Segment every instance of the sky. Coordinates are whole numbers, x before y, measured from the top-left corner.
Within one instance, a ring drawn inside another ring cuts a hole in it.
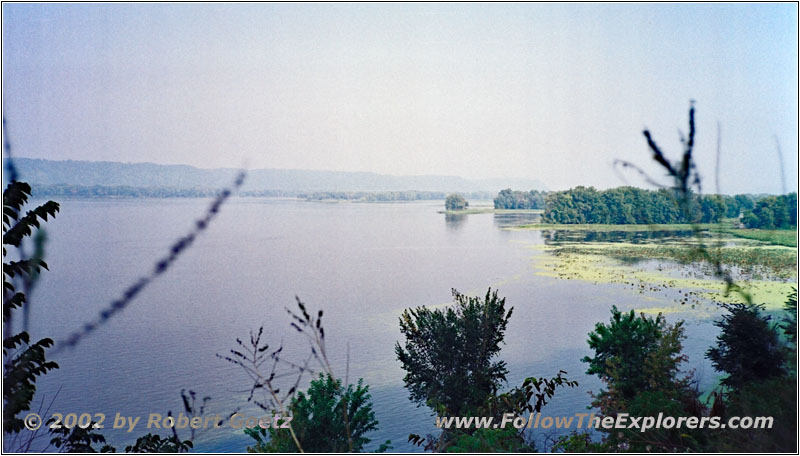
[[[667,155],[677,160],[681,152],[680,132],[687,132],[689,100],[695,100],[697,133],[695,155],[707,191],[727,193],[782,193],[782,171],[788,192],[798,189],[798,13],[796,4],[565,4],[387,4],[2,4],[2,106],[14,155],[37,158],[185,164],[206,168],[223,167],[276,168],[363,171],[397,175],[440,174],[475,178],[498,177],[540,179],[551,191],[589,184],[601,188],[645,184],[637,174],[614,168],[614,160],[631,160],[658,180],[668,183],[652,160],[641,130],[648,128]]]

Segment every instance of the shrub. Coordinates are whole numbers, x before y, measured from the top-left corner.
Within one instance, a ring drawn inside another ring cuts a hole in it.
[[[377,428],[378,423],[372,410],[371,397],[361,378],[357,385],[349,385],[345,388],[340,380],[335,380],[329,375],[320,374],[318,379],[312,381],[306,393],[300,392],[292,400],[289,408],[293,417],[291,423],[299,441],[302,442],[304,452],[318,453],[327,452],[341,453],[350,451],[349,437],[352,439],[352,451],[359,452],[371,441],[364,435]],[[256,427],[244,430],[247,434],[257,441],[256,445],[247,449],[251,452],[269,452],[292,453],[299,451],[288,429]],[[343,420],[345,409],[349,420]]]

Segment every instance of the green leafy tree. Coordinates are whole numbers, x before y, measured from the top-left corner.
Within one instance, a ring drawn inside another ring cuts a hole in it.
[[[497,292],[489,289],[485,298],[465,296],[453,290],[455,304],[445,309],[430,309],[423,307],[405,310],[400,319],[400,329],[406,340],[404,346],[397,343],[395,349],[398,358],[406,372],[404,379],[405,385],[409,390],[411,399],[419,404],[425,404],[437,411],[443,407],[446,414],[461,415],[484,404],[488,397],[492,396],[506,380],[507,369],[504,361],[496,360],[512,310],[505,311],[505,298],[499,298]]]
[[[650,373],[644,369],[652,355],[657,352],[664,331],[670,329],[660,313],[655,319],[643,315],[637,316],[634,311],[623,313],[613,306],[611,311],[612,316],[609,324],[597,323],[593,332],[589,334],[588,345],[595,352],[593,357],[584,357],[582,361],[590,364],[586,374],[599,376],[612,387],[620,399],[630,399],[638,392],[648,387]],[[676,363],[666,367],[671,371],[675,371],[680,360],[675,358]]]
[[[469,205],[468,201],[460,194],[451,194],[446,197],[445,202],[445,206],[446,210],[462,210],[466,209]]]
[[[716,346],[709,349],[707,355],[716,370],[728,375],[721,383],[734,391],[741,389],[748,382],[765,380],[769,378],[785,374],[784,361],[784,351],[775,327],[770,324],[770,318],[761,314],[762,306],[733,303],[735,304],[720,304],[728,312],[714,324],[720,328]]]
[[[722,383],[727,386],[726,394],[717,396],[715,407],[722,417],[743,416],[771,417],[773,421],[771,428],[759,429],[720,429],[713,433],[709,448],[713,451],[724,452],[797,452],[797,390],[796,349],[797,295],[795,289],[788,296],[784,309],[787,313],[780,325],[786,338],[785,345],[778,335],[777,325],[772,325],[757,306],[729,305],[729,314],[717,323],[723,329],[718,337],[718,345],[709,351],[709,358],[713,352],[717,361],[712,360],[718,369],[727,369],[728,376]]]
[[[797,193],[791,193],[784,195],[766,197],[758,200],[752,209],[744,213],[742,221],[747,228],[774,229],[788,229],[797,226]]]
[[[544,209],[546,192],[533,190],[528,192],[518,191],[513,191],[509,188],[500,191],[494,199],[494,209]]]
[[[8,185],[3,194],[3,274],[4,278],[3,299],[3,321],[8,335],[13,312],[22,308],[26,303],[26,293],[16,290],[20,281],[23,289],[28,288],[42,269],[47,269],[47,264],[39,257],[20,258],[15,261],[9,260],[7,248],[14,248],[22,255],[21,246],[25,238],[32,236],[40,226],[41,222],[55,216],[59,209],[58,203],[50,201],[23,214],[23,209],[31,194],[31,188],[27,183],[14,181]],[[18,433],[25,428],[19,414],[30,409],[35,392],[37,378],[58,367],[57,363],[46,360],[45,350],[53,345],[53,339],[45,338],[32,342],[26,330],[3,338],[3,433]]]
[[[698,195],[688,192],[687,203],[683,209],[674,190],[662,189],[651,191],[628,186],[599,191],[592,187],[579,186],[566,191],[549,193],[545,198],[544,205],[543,221],[550,223],[575,224],[664,224],[701,222],[706,223],[715,223],[725,216],[727,209],[725,197],[718,195]],[[732,203],[733,198],[728,197]]]
[[[633,416],[655,416],[660,412],[673,416],[699,416],[704,413],[704,408],[698,400],[698,391],[693,388],[690,378],[680,376],[680,366],[687,358],[681,354],[684,336],[682,322],[672,325],[667,323],[661,313],[654,318],[632,312],[624,313],[613,307],[610,324],[598,323],[589,335],[589,347],[594,350],[594,357],[585,357],[582,361],[589,364],[588,374],[598,375],[607,387],[596,395],[592,406],[598,407],[602,416],[615,416],[623,411]],[[607,444],[640,451],[676,451],[694,448],[700,435],[677,429],[654,429],[647,432],[635,430],[626,430],[609,434]]]
[[[705,223],[711,223],[719,221],[723,217],[724,217],[727,211],[727,207],[723,198],[719,195],[705,195],[700,198],[700,202],[701,218],[700,222]]]
[[[291,422],[298,439],[303,444],[303,451],[315,453],[339,453],[351,451],[348,439],[352,439],[352,451],[359,452],[371,441],[365,434],[377,428],[378,422],[375,418],[368,388],[360,378],[357,385],[349,385],[345,388],[340,380],[335,380],[329,375],[320,374],[318,379],[312,381],[306,393],[300,392],[292,400],[289,408],[293,418]],[[244,431],[258,442],[252,447],[247,448],[249,452],[273,452],[288,453],[299,452],[295,442],[287,429],[257,426]],[[347,423],[343,418],[345,408],[348,416]],[[380,449],[386,449],[387,441]]]

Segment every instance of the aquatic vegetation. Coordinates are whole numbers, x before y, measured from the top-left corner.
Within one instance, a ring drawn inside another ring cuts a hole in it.
[[[780,280],[788,279],[796,276],[797,249],[781,247],[737,246],[723,246],[719,248],[711,249],[711,254],[721,263],[729,268],[737,276],[745,280],[751,279],[774,278]],[[696,264],[699,268],[704,268],[705,262],[697,262],[697,251],[692,244],[681,245],[627,244],[591,244],[589,245],[573,245],[558,247],[553,250],[554,255],[560,255],[572,253],[602,255],[606,256],[625,262],[635,263],[654,259],[673,260],[681,265]]]
[[[797,247],[797,229],[759,229],[735,228],[731,220],[726,220],[722,223],[716,224],[709,223],[692,225],[688,224],[568,224],[546,223],[534,223],[517,226],[509,229],[518,230],[555,230],[568,232],[581,231],[598,233],[605,232],[646,232],[675,231],[690,232],[695,228],[707,236],[715,236],[721,234],[727,235],[742,239],[749,239],[759,241],[763,243],[791,247]]]
[[[536,246],[536,249],[547,254],[538,256],[535,265],[537,275],[554,277],[566,280],[577,280],[598,284],[620,284],[632,291],[643,295],[649,302],[636,310],[654,314],[692,311],[699,317],[706,318],[718,314],[717,302],[728,303],[742,301],[739,295],[725,293],[725,283],[715,278],[706,265],[693,261],[691,244],[685,245],[667,242],[662,244],[598,243],[589,242],[555,246]],[[780,309],[796,278],[796,249],[781,247],[757,248],[751,245],[734,245],[717,249],[722,260],[753,298],[754,302],[762,304],[769,310]]]

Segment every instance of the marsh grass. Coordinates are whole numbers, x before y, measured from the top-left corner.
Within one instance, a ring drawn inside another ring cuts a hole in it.
[[[741,238],[756,240],[769,244],[791,247],[797,247],[797,228],[788,230],[782,229],[769,230],[761,229],[738,229],[720,228],[719,232]]]

